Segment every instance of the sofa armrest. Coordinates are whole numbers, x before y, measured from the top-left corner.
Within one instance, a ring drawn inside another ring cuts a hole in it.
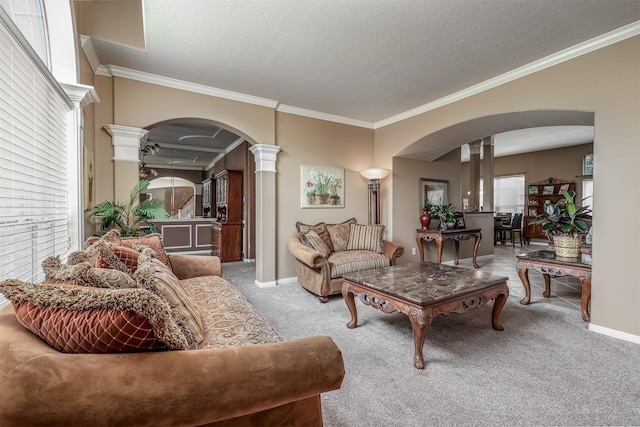
[[[215,256],[181,255],[173,254],[169,254],[169,258],[173,272],[179,280],[205,276],[221,276],[221,262],[219,257]]]
[[[297,234],[294,234],[288,239],[287,246],[290,253],[298,260],[304,264],[312,268],[321,268],[323,264],[322,263],[323,255],[319,252],[303,244]]]
[[[195,350],[118,354],[66,354],[57,352],[23,329],[19,333],[31,335],[24,337],[13,336],[13,348],[4,354],[0,372],[0,425],[94,425],[156,426],[161,425],[201,425],[258,412],[340,388],[344,375],[344,366],[340,350],[328,336],[317,336],[270,344]],[[14,318],[12,322],[14,328],[22,328]]]
[[[388,257],[390,261],[390,265],[395,265],[396,259],[404,253],[404,250],[402,245],[392,242],[384,240],[384,252],[383,250],[384,255]]]

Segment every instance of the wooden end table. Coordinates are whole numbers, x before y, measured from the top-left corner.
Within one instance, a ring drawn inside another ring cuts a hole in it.
[[[582,258],[570,259],[557,258],[554,251],[542,250],[518,255],[516,267],[525,291],[525,297],[519,302],[524,305],[529,304],[531,297],[531,292],[528,271],[533,270],[543,274],[545,285],[545,290],[542,295],[546,298],[550,298],[550,277],[567,276],[572,276],[576,277],[580,280],[582,285],[581,302],[581,309],[582,319],[587,322],[591,320],[588,306],[591,296],[591,264],[582,261]]]
[[[424,369],[425,365],[422,350],[425,339],[433,318],[439,314],[462,313],[484,306],[489,300],[495,300],[491,320],[493,329],[500,331],[504,330],[498,319],[509,295],[508,278],[474,270],[428,262],[421,262],[351,273],[343,276],[342,294],[351,314],[351,319],[346,326],[351,329],[357,327],[357,312],[354,298],[357,294],[361,302],[378,309],[387,314],[397,311],[407,315],[411,321],[414,340],[414,368]]]
[[[437,263],[441,263],[443,247],[444,240],[453,240],[455,243],[455,259],[454,264],[458,266],[459,258],[459,242],[462,240],[467,240],[474,237],[473,260],[473,264],[475,268],[480,268],[476,260],[477,252],[482,236],[480,227],[473,229],[456,229],[440,230],[416,229],[416,238],[417,244],[420,254],[420,260],[424,262],[424,254],[423,241],[435,241],[437,245],[438,257]]]

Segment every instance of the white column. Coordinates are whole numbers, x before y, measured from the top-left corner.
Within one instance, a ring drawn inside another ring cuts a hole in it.
[[[139,179],[138,175],[139,163],[140,141],[149,133],[146,129],[131,127],[110,124],[102,127],[112,136],[112,144],[114,148],[114,156],[112,160],[114,161],[114,199],[117,201],[128,201],[131,190]]]
[[[470,166],[469,185],[470,191],[469,204],[472,209],[474,207],[478,209],[480,208],[479,192],[480,192],[480,154],[481,140],[477,140],[469,143],[470,151]]]
[[[256,212],[260,213],[256,217],[256,275],[255,284],[259,287],[267,287],[276,285],[276,209],[276,162],[280,147],[266,144],[255,144],[248,149],[255,155],[256,169],[256,178],[255,192]]]
[[[482,205],[484,211],[492,211],[494,204],[494,194],[493,190],[494,172],[494,136],[484,137],[482,141],[483,149],[483,158],[482,165],[483,175],[482,173],[484,183],[483,188],[483,196]]]
[[[83,197],[84,193],[83,128],[83,114],[82,107],[96,100],[90,96],[94,87],[78,84],[61,83],[63,89],[72,102],[73,106],[67,117],[67,125],[68,171],[70,171],[68,178],[68,197],[70,237],[72,240],[70,244],[71,250],[81,250],[81,244],[84,240],[84,202]],[[70,173],[75,170],[75,174]]]

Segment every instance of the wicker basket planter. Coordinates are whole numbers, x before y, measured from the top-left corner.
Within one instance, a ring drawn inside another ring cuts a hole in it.
[[[564,258],[579,258],[582,237],[576,237],[560,235],[556,235],[558,236],[553,236],[555,252],[557,257]]]

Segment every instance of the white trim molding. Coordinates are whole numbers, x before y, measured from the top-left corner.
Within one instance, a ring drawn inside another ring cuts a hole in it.
[[[588,330],[590,331],[608,336],[637,344],[640,344],[640,336],[635,335],[604,327],[602,326],[595,325],[592,323],[588,323]]]
[[[112,144],[114,148],[114,155],[113,160],[115,161],[132,162],[139,163],[139,153],[141,140],[148,134],[148,130],[139,128],[110,124],[102,126],[112,137]]]
[[[265,144],[258,144],[250,146],[249,149],[255,156],[256,168],[255,172],[276,172],[276,163],[277,155],[281,149],[280,146],[271,145]]]

